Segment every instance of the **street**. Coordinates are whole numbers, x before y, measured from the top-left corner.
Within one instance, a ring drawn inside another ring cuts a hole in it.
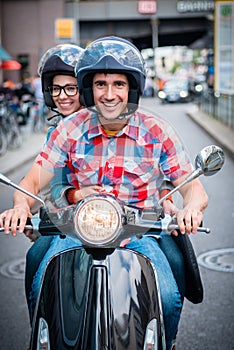
[[[26,350],[29,343],[30,332],[30,328],[25,296],[24,289],[24,277],[25,255],[31,244],[25,237],[20,236],[14,237],[1,234],[0,237],[0,311],[1,309],[0,321],[1,349],[11,350],[12,349]],[[0,196],[1,200],[0,207],[0,211],[11,207],[13,193],[13,189],[7,186],[2,186],[2,183],[0,186]],[[17,182],[21,179],[28,169],[28,166],[23,166],[18,172],[11,175],[11,179],[16,182]]]
[[[233,271],[226,271],[211,269],[201,266],[200,269],[204,286],[204,302],[195,306],[186,300],[184,306],[177,341],[177,350],[233,350],[234,313],[233,308],[234,297],[233,290],[234,286],[233,277]],[[15,238],[1,234],[0,239],[0,309],[1,349],[8,350],[25,350],[29,344],[30,329],[24,293],[24,263],[25,253],[31,244],[25,237],[19,236]],[[234,247],[233,230],[234,209],[233,204],[233,185],[234,161],[226,154],[225,164],[221,171],[212,177],[206,177],[200,178],[209,196],[209,205],[205,213],[203,225],[212,229],[210,235],[200,233],[191,237],[197,256],[209,251]],[[146,106],[148,110],[154,111],[172,124],[184,142],[192,159],[194,159],[197,153],[205,146],[212,144],[218,144],[203,130],[190,119],[186,114],[189,104],[167,104],[163,105],[155,98],[144,98],[141,106]],[[12,202],[12,190],[0,184],[0,211],[10,207]],[[10,176],[13,181],[18,182],[27,171],[30,165],[26,165]],[[229,256],[224,256],[225,263],[233,266],[234,262],[229,260]]]

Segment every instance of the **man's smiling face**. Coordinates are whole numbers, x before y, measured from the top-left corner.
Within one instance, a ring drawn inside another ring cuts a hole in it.
[[[126,120],[121,121],[117,119],[121,114],[127,112],[128,95],[129,89],[129,85],[127,77],[123,74],[111,73],[106,74],[104,73],[96,73],[93,78],[93,92],[95,105],[99,111],[101,115],[100,119],[101,123],[106,124],[110,126],[114,122],[118,121],[118,125],[122,126],[126,124]]]

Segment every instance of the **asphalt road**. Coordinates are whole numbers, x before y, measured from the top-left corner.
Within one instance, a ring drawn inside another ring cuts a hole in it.
[[[233,350],[234,313],[233,309],[234,301],[234,283],[232,272],[222,270],[223,265],[234,266],[233,255],[221,254],[211,259],[211,268],[200,266],[204,286],[205,296],[202,304],[195,305],[185,301],[178,336],[177,350]],[[15,237],[0,235],[0,321],[1,349],[8,350],[16,350],[27,349],[30,331],[24,292],[24,262],[25,254],[31,243],[24,237]],[[211,235],[199,234],[192,237],[195,250],[198,256],[204,253],[209,253],[216,250],[234,247],[233,228],[234,209],[233,204],[233,184],[234,162],[227,154],[225,164],[221,172],[211,177],[201,179],[206,189],[210,199],[210,203],[205,215],[204,225],[211,228]],[[199,150],[207,145],[217,143],[203,130],[192,121],[186,114],[188,104],[162,105],[155,99],[148,98],[143,101],[147,108],[156,111],[173,125],[187,146],[190,155],[193,159]],[[11,206],[12,191],[7,187],[0,186],[0,211]],[[12,181],[18,181],[28,169],[28,164],[11,175]],[[220,269],[215,270],[213,266]]]
[[[233,236],[234,212],[233,202],[234,194],[234,189],[232,177],[234,169],[234,163],[227,153],[223,169],[218,173],[212,177],[200,178],[204,185],[209,196],[209,205],[206,211],[204,219],[204,225],[211,228],[211,235],[198,234],[192,237],[195,250],[198,256],[205,253],[211,254],[214,250],[218,250],[217,255],[209,257],[210,265],[211,269],[200,267],[204,288],[204,300],[202,304],[195,305],[185,300],[178,336],[177,346],[177,350],[185,350],[189,349],[198,350],[234,350],[234,344],[233,336],[234,328],[234,281],[233,277],[234,267],[234,240]],[[151,109],[155,110],[172,124],[184,142],[191,157],[194,158],[198,151],[204,147],[211,144],[220,145],[202,129],[189,118],[184,112],[188,106],[180,104],[172,105],[155,105],[154,101],[151,100],[147,102]],[[232,254],[219,254],[219,249],[229,249],[232,248]],[[226,265],[231,268],[226,270],[231,272],[225,272],[221,269]]]
[[[9,350],[26,350],[29,343],[30,331],[30,327],[24,290],[24,279],[25,255],[31,244],[25,236],[19,235],[17,237],[7,236],[0,234],[0,318],[0,332],[1,342],[0,349]],[[13,193],[13,189],[7,186],[2,186],[0,183],[0,211],[11,207]],[[14,173],[10,174],[11,180],[17,183],[29,169],[29,165],[23,166]]]

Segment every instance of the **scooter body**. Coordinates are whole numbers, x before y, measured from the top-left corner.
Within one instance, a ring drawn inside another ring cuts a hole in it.
[[[30,349],[90,350],[139,349],[165,349],[165,345],[160,296],[158,292],[158,286],[156,273],[149,259],[142,255],[133,251],[122,248],[110,249],[86,249],[82,247],[65,251],[52,258],[49,263],[46,270],[36,306]],[[150,330],[154,332],[154,340],[150,348]]]

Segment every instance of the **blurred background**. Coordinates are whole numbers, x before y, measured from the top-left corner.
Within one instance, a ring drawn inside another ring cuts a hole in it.
[[[232,128],[234,124],[234,72],[233,68],[234,54],[234,1],[194,0],[103,0],[0,0],[0,85],[13,89],[32,82],[36,78],[38,61],[45,51],[56,44],[67,42],[75,42],[84,48],[91,41],[101,36],[114,35],[123,37],[131,41],[142,51],[148,66],[148,77],[144,96],[156,96],[163,102],[190,101],[194,99],[201,109]]]
[[[103,36],[114,35],[123,37],[131,41],[141,50],[147,65],[147,76],[144,94],[141,100],[142,106],[158,114],[171,123],[183,140],[192,159],[202,147],[215,143],[225,148],[225,166],[221,173],[211,179],[202,178],[210,200],[209,208],[206,213],[204,225],[211,228],[212,235],[196,235],[192,238],[199,261],[205,292],[203,304],[195,305],[185,301],[177,342],[177,349],[212,350],[233,350],[234,314],[233,274],[234,270],[234,252],[233,229],[234,210],[233,202],[234,190],[232,176],[234,169],[234,1],[194,0],[52,0],[0,0],[0,172],[18,183],[27,172],[34,158],[44,144],[48,125],[47,117],[49,112],[45,106],[41,92],[40,78],[37,74],[38,61],[46,50],[59,43],[76,43],[85,48],[93,40]],[[24,290],[25,255],[31,243],[22,236],[13,237],[1,234],[0,239],[0,323],[1,349],[12,350],[26,349],[29,342],[30,328]],[[0,212],[12,206],[13,189],[6,186],[0,186]]]

